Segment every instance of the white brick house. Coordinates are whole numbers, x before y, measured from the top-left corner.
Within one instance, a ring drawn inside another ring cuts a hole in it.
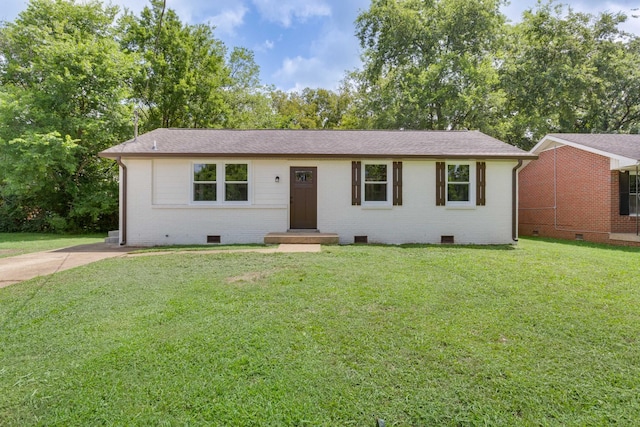
[[[503,244],[517,241],[517,171],[523,160],[534,159],[533,155],[476,131],[338,131],[270,130],[158,129],[103,151],[99,155],[117,160],[120,167],[120,243],[132,246],[219,243],[262,243],[267,233],[305,230],[337,234],[340,243],[366,242],[391,244],[452,242],[466,244]]]

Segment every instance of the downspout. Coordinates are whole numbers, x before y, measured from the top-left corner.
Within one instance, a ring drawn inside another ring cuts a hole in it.
[[[126,245],[127,235],[127,167],[122,161],[120,155],[116,159],[117,164],[119,165],[122,171],[122,200],[121,211],[122,219],[121,223],[122,227],[121,233],[121,240],[120,245]]]
[[[640,215],[640,200],[639,183],[640,185],[639,178],[639,172],[640,162],[636,163],[636,177],[635,175],[636,183],[636,235],[640,237],[640,225],[639,221]]]
[[[519,159],[517,165],[513,168],[512,173],[512,239],[514,242],[518,242],[518,223],[517,219],[518,209],[518,189],[517,185],[518,181],[518,169],[523,165],[523,161]]]

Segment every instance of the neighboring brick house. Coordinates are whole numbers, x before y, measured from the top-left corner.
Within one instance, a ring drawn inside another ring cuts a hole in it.
[[[639,200],[640,189],[638,171],[640,160],[640,135],[602,134],[548,134],[530,152],[539,156],[538,160],[529,163],[519,171],[519,234],[525,236],[539,236],[636,246],[640,245]]]
[[[141,245],[216,243],[279,243],[328,237],[341,243],[367,242],[392,243],[451,243],[508,244],[517,239],[517,171],[524,160],[535,159],[534,155],[475,131],[359,131],[158,129],[104,151],[99,155],[117,160],[120,167],[120,244]]]

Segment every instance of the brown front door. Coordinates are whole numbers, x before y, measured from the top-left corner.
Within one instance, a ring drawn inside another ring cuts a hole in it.
[[[290,172],[290,229],[317,229],[317,167],[291,167]]]

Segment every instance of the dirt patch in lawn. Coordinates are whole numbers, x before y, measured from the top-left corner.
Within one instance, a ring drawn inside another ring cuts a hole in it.
[[[225,281],[230,284],[234,284],[240,286],[247,284],[252,284],[261,281],[273,273],[270,271],[265,272],[249,272],[241,275],[229,277]]]

